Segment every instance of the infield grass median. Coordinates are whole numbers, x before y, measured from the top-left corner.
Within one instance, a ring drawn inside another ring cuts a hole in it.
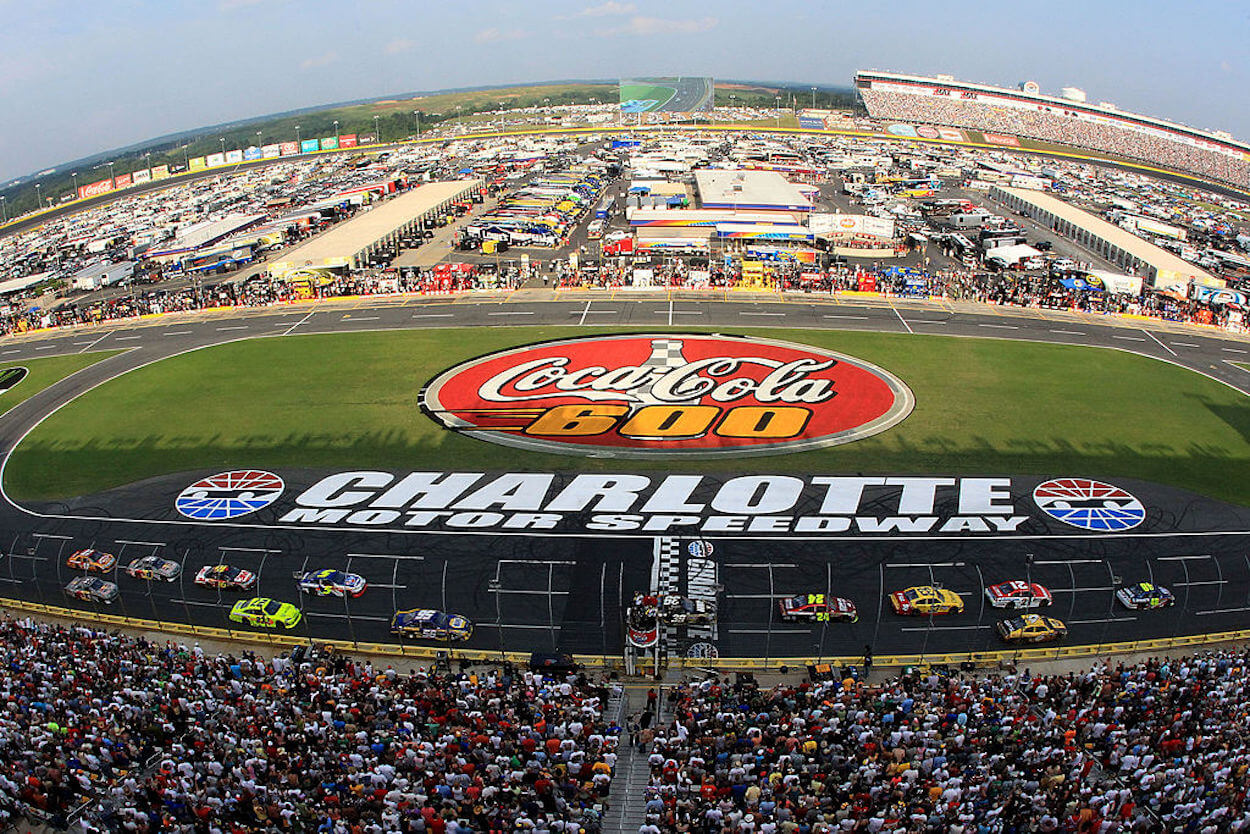
[[[840,351],[879,365],[901,378],[916,395],[913,415],[884,433],[848,445],[771,457],[693,461],[593,459],[521,451],[446,432],[418,410],[418,395],[426,381],[463,360],[519,344],[589,334],[587,330],[547,327],[390,331],[245,340],[189,353],[135,370],[84,395],[44,421],[17,448],[5,468],[6,489],[17,499],[69,498],[172,472],[254,467],[275,468],[495,471],[510,470],[774,472],[804,474],[872,473],[1025,474],[1137,478],[1184,487],[1214,497],[1250,506],[1250,397],[1181,367],[1120,351],[1019,341],[847,332],[763,329],[744,332]]]
[[[6,413],[17,405],[59,381],[97,362],[115,355],[122,351],[101,351],[89,353],[50,357],[0,364],[0,373],[8,369],[25,367],[29,373],[12,388],[0,394],[0,415]]]

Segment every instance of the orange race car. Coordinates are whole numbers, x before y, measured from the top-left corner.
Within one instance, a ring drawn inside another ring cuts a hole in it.
[[[116,565],[116,557],[112,554],[89,548],[76,551],[67,558],[67,565],[71,568],[81,569],[92,572],[106,573],[112,570]]]

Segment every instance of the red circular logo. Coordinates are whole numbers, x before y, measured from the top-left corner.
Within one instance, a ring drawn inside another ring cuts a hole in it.
[[[763,339],[691,334],[644,334],[577,338],[520,347],[474,359],[447,370],[427,385],[421,396],[422,409],[447,428],[491,442],[537,451],[588,456],[654,458],[678,455],[694,457],[785,453],[846,443],[881,432],[906,418],[915,402],[907,386],[887,371],[855,358],[799,344]]]

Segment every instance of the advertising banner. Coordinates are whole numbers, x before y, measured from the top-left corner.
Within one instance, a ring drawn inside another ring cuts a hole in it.
[[[277,143],[264,145],[261,149],[263,158],[267,159],[276,158],[281,155],[281,145]]]
[[[320,150],[334,150],[338,149],[338,136],[332,136],[330,137],[323,137],[320,141]]]
[[[215,154],[210,154],[205,157],[206,161],[208,167],[214,167],[224,165],[226,161],[226,157],[224,153],[213,153]]]
[[[232,149],[234,150],[227,151],[225,155],[225,162],[228,164],[240,164],[244,159],[244,155],[242,150],[238,149]]]
[[[254,146],[250,146],[243,150],[242,158],[246,161],[252,161],[262,159],[262,152],[260,147]]]
[[[313,153],[319,151],[319,143],[317,139],[305,139],[300,143],[301,149],[301,153]]]
[[[896,123],[887,126],[886,131],[891,134],[896,136],[913,138],[917,136],[916,128],[910,125]]]
[[[135,171],[131,175],[133,184],[145,183],[151,181],[152,177],[151,173],[147,168]]]
[[[893,219],[865,215],[821,214],[813,214],[810,221],[810,228],[813,234],[824,237],[855,236],[868,236],[886,238],[893,238],[895,234],[895,227]]]
[[[1019,147],[1019,142],[1016,137],[1008,135],[993,133],[983,133],[982,135],[985,142],[991,144],[1008,147]]]
[[[127,173],[116,177],[115,184],[115,188],[118,189],[129,187],[133,184],[132,174]]]
[[[206,157],[200,156],[200,157],[189,158],[188,166],[190,171],[196,171],[205,170],[208,164]]]
[[[1195,284],[1193,296],[1195,300],[1209,304],[1234,304],[1245,307],[1250,301],[1250,297],[1245,293],[1238,291]]]
[[[947,141],[963,142],[967,142],[967,136],[962,130],[951,128],[940,127],[936,129],[940,138]]]
[[[338,145],[339,148],[346,148],[355,147],[357,144],[357,134],[345,134],[338,137],[339,144]]]
[[[358,145],[367,145],[376,144],[378,140],[376,134],[369,133],[371,134],[358,134],[357,139]]]
[[[824,117],[812,117],[800,114],[799,123],[800,128],[818,130],[824,129],[825,125],[825,121]]]
[[[295,155],[299,153],[299,143],[288,141],[280,143],[279,147],[281,156]]]
[[[80,199],[97,196],[113,191],[113,182],[109,179],[106,179],[78,187],[78,195]]]
[[[169,178],[170,175],[167,163],[161,165],[153,166],[151,169],[153,180],[160,180]]]

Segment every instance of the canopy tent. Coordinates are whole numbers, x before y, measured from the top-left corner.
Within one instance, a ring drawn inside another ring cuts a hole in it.
[[[1041,255],[1040,251],[1026,244],[1016,244],[998,247],[988,250],[985,255],[986,260],[998,259],[1007,265],[1013,265],[1022,260]]]

